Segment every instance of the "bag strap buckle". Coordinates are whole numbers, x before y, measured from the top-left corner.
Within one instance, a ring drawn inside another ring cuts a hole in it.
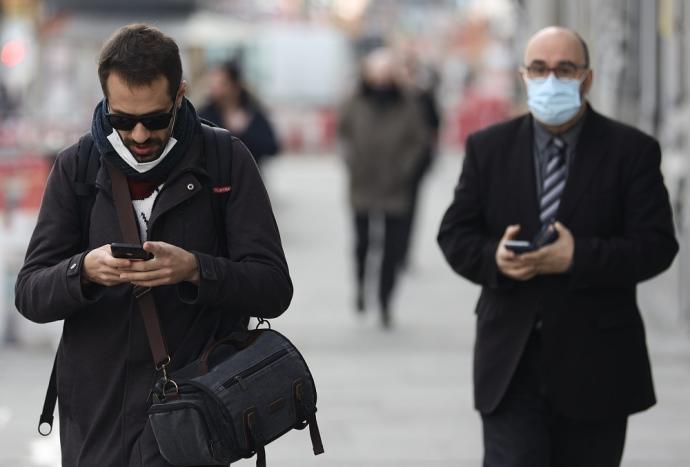
[[[151,287],[134,286],[133,293],[135,297],[135,298],[139,299],[149,292],[151,291]]]
[[[261,329],[260,328],[264,325],[266,325],[266,329],[272,329],[270,321],[266,319],[259,317],[258,320],[257,325],[256,323],[255,330]]]

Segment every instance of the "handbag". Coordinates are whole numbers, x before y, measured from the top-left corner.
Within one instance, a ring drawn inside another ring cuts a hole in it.
[[[265,446],[292,429],[309,428],[314,455],[322,454],[324,450],[316,418],[316,391],[313,379],[306,362],[293,344],[281,334],[269,328],[233,333],[211,345],[199,359],[168,375],[171,358],[167,350],[150,289],[134,286],[134,294],[144,322],[146,332],[156,369],[161,375],[151,392],[152,404],[148,412],[148,418],[161,455],[171,464],[177,466],[227,465],[242,458],[248,458],[257,455],[256,467],[266,467]],[[123,173],[106,162],[111,178],[114,201],[124,240],[129,243],[139,243],[127,182]]]
[[[228,337],[215,343],[200,359],[159,380],[153,392],[154,402],[148,412],[150,424],[162,456],[175,466],[226,465],[257,453],[257,466],[266,466],[264,446],[294,428],[303,429],[309,426],[314,454],[321,454],[323,449],[316,419],[316,392],[312,376],[303,358],[291,342],[281,334],[271,329],[258,329],[237,337]]]

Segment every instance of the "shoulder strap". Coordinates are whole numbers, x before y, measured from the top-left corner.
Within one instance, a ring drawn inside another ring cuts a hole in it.
[[[171,359],[166,347],[157,312],[150,288],[135,286],[133,292],[137,302],[139,310],[142,316],[156,370],[163,370],[163,374],[167,379],[166,369]],[[113,197],[123,241],[128,243],[139,244],[139,236],[126,177],[121,171],[108,162],[105,163],[111,178]]]
[[[222,254],[227,257],[229,252],[227,247],[225,223],[225,214],[226,206],[231,194],[232,189],[231,180],[234,137],[225,129],[202,124],[206,162],[206,167],[211,183],[211,191],[212,207],[216,231],[220,244]]]

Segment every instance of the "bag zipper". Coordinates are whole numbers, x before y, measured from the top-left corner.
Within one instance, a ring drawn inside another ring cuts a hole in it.
[[[273,363],[286,355],[290,351],[287,349],[281,349],[248,368],[244,370],[225,381],[222,385],[223,388],[227,389],[236,384],[240,384],[243,389],[247,389],[244,379],[250,376]]]

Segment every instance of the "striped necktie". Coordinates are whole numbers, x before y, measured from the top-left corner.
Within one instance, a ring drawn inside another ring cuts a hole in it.
[[[546,149],[547,155],[547,164],[544,173],[540,202],[540,218],[542,225],[553,222],[557,213],[560,202],[561,195],[564,189],[566,181],[567,171],[565,160],[565,150],[566,146],[564,141],[558,137],[554,137],[550,142]]]

